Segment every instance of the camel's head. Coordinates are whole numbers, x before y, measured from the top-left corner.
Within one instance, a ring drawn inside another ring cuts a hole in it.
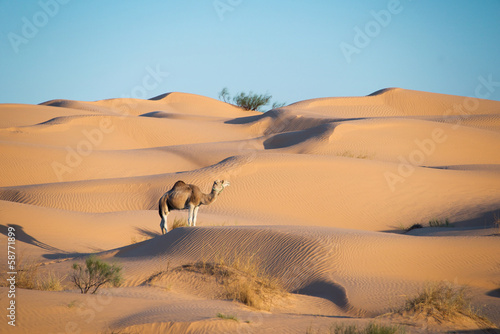
[[[221,180],[214,181],[214,182],[212,190],[217,192],[217,194],[220,194],[224,189],[226,187],[230,185],[230,183],[229,181]]]

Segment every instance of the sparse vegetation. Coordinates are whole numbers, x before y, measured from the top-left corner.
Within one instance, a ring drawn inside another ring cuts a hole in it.
[[[340,152],[336,154],[337,156],[344,157],[360,159],[369,159],[373,157],[369,155],[362,153],[355,153],[348,150],[346,151]]]
[[[200,261],[192,265],[183,266],[185,269],[198,271],[202,273],[214,276],[223,287],[225,292],[225,297],[234,300],[238,301],[248,306],[261,310],[270,310],[274,298],[278,296],[284,296],[286,293],[277,280],[261,271],[258,264],[253,257],[242,258],[238,257],[227,263],[223,261],[213,262],[208,262]]]
[[[282,297],[286,295],[286,291],[279,280],[262,271],[260,263],[255,254],[251,255],[245,255],[238,253],[233,256],[230,261],[226,262],[220,258],[217,264],[223,268],[228,269],[228,274],[223,281],[223,285],[229,298],[240,302],[251,307],[262,310],[270,310],[274,299],[280,296]]]
[[[439,219],[435,219],[429,220],[429,227],[450,227],[450,223],[448,218],[447,217],[444,221]]]
[[[52,272],[48,272],[44,278],[37,280],[37,289],[47,291],[59,291],[64,290],[64,286],[62,285],[62,281],[63,281],[65,277],[59,277],[59,276]]]
[[[492,326],[493,324],[485,317],[478,314],[477,310],[474,309],[470,303],[470,299],[467,295],[465,287],[457,287],[451,284],[444,282],[427,284],[415,297],[407,299],[405,305],[394,313],[409,317],[422,318],[427,319],[431,318],[440,323],[445,322],[452,322],[461,317],[465,317],[473,320],[478,324]]]
[[[37,281],[39,266],[34,259],[25,259],[23,256],[19,256],[17,263],[17,269],[16,286],[19,288],[32,289],[36,289],[38,284],[37,285]]]
[[[406,231],[407,232],[408,232],[415,229],[423,228],[424,227],[420,224],[413,224],[413,225],[405,229]]]
[[[272,96],[268,94],[256,94],[252,92],[247,93],[241,92],[237,94],[231,98],[228,90],[225,86],[219,94],[219,98],[223,101],[227,103],[231,103],[231,101],[236,105],[246,110],[260,111],[260,108],[264,106],[269,104]],[[285,103],[274,102],[272,105],[272,108],[277,108],[281,107],[285,105]]]
[[[372,322],[365,327],[359,327],[356,325],[348,324],[350,325],[342,324],[335,324],[330,327],[326,333],[333,334],[403,334],[406,332],[404,327],[397,325],[384,325]],[[316,331],[309,327],[306,332],[308,334],[319,334],[324,333],[320,330]]]
[[[216,314],[217,317],[222,319],[229,320],[233,320],[238,322],[239,321],[237,317],[238,316],[232,315],[226,315],[222,313],[221,314],[220,312]]]
[[[188,271],[213,277],[215,282],[221,289],[221,294],[216,298],[221,298],[235,300],[259,310],[270,310],[271,307],[276,297],[285,297],[287,293],[278,280],[268,275],[260,269],[259,263],[254,256],[249,256],[237,255],[228,260],[221,257],[215,260],[207,261],[200,261],[171,269],[173,270],[158,271],[151,275],[144,283],[146,284],[153,285],[155,281],[162,279],[171,272]]]
[[[96,256],[92,255],[85,260],[85,268],[81,265],[77,263],[73,263],[73,269],[74,271],[71,276],[73,282],[80,290],[82,294],[90,292],[94,295],[101,286],[108,284],[115,286],[119,286],[122,281],[121,270],[122,268],[116,264],[110,265],[100,260]]]
[[[16,287],[20,288],[50,291],[60,291],[64,289],[63,282],[65,277],[60,277],[53,272],[49,272],[42,276],[39,271],[40,264],[36,261],[30,258],[26,258],[21,255],[18,258],[17,264]],[[2,287],[3,283],[4,279],[2,279]]]

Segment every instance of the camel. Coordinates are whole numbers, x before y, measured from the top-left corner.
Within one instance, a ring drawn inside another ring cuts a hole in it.
[[[159,201],[159,214],[161,218],[160,228],[163,234],[167,233],[166,226],[167,216],[171,210],[178,210],[189,209],[188,218],[188,222],[189,226],[196,226],[196,223],[198,211],[200,205],[208,205],[214,202],[218,196],[224,189],[226,187],[230,185],[229,181],[219,180],[214,181],[211,192],[207,194],[202,193],[199,187],[195,185],[188,184],[180,180],[175,183],[173,187],[162,196]]]

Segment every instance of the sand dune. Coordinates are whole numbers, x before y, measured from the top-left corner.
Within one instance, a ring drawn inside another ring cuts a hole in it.
[[[56,99],[37,105],[0,105],[0,229],[5,236],[9,225],[16,228],[18,252],[41,263],[40,273],[68,274],[72,263],[91,253],[124,266],[124,287],[102,289],[104,294],[88,297],[79,294],[66,276],[64,283],[70,291],[54,292],[19,289],[18,330],[28,333],[62,331],[71,325],[87,334],[117,329],[150,332],[305,332],[311,324],[325,328],[334,322],[366,324],[412,295],[429,281],[446,281],[471,287],[472,299],[496,325],[500,324],[498,224],[500,210],[500,102],[392,88],[363,97],[325,98],[302,101],[263,113],[246,111],[229,104],[193,94],[169,93],[147,100],[121,98],[89,102]],[[188,271],[173,275],[171,269],[199,261],[231,261],[238,257],[254,257],[262,271],[278,279],[290,294],[275,301],[269,313],[260,311],[221,298],[218,282]],[[158,198],[178,180],[196,184],[207,193],[215,179],[230,179],[231,184],[212,205],[200,208],[198,227],[171,230],[173,220],[187,217],[185,210],[169,214],[167,235],[161,237],[157,210]],[[240,321],[219,319],[217,313],[234,314]],[[447,227],[427,227],[431,219],[436,221]],[[161,273],[152,285],[145,283],[156,273]],[[405,233],[414,224],[425,226]],[[421,323],[407,332],[420,332]],[[450,330],[444,325],[431,330]],[[8,329],[3,321],[0,330]]]
[[[100,212],[146,210],[155,210],[160,196],[178,179],[197,184],[208,193],[212,179],[229,177],[239,179],[217,202],[201,211],[233,217],[250,217],[256,221],[278,224],[306,224],[378,231],[396,229],[401,225],[423,224],[432,219],[449,219],[454,222],[467,221],[499,208],[500,177],[497,170],[485,171],[416,167],[408,177],[393,181],[389,176],[398,174],[399,164],[352,158],[316,156],[312,159],[308,155],[265,154],[261,156],[238,156],[205,168],[186,172],[124,178],[6,187],[2,188],[0,196],[2,200],[66,210],[86,212]],[[322,197],[316,194],[329,194]]]

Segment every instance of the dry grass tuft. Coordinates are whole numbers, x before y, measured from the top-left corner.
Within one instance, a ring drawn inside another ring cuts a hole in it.
[[[410,317],[429,319],[433,319],[438,323],[452,323],[461,319],[468,319],[472,320],[479,326],[495,326],[487,318],[479,314],[470,303],[470,299],[467,295],[467,289],[464,287],[457,287],[451,284],[444,282],[427,284],[424,288],[417,296],[407,299],[403,308],[396,311],[394,313]]]
[[[496,214],[495,212],[494,217],[494,225],[497,227],[498,231],[499,236],[500,234],[500,214]]]
[[[193,263],[187,264],[171,269],[155,271],[143,284],[153,285],[171,274],[175,277],[175,273],[188,272],[204,275],[211,277],[211,281],[219,287],[221,292],[215,298],[229,299],[237,301],[259,310],[270,310],[277,297],[285,297],[287,293],[278,280],[261,270],[259,263],[254,256],[237,255],[230,260],[219,258],[218,260],[206,261],[200,261]]]
[[[65,277],[61,277],[57,275],[52,272],[48,272],[44,278],[41,278],[37,280],[37,289],[39,290],[50,291],[60,291],[64,290],[64,287],[62,283],[64,281]]]
[[[269,311],[275,298],[280,296],[284,297],[287,293],[278,280],[268,275],[260,269],[259,263],[254,256],[243,257],[239,256],[228,262],[221,260],[214,262],[210,262],[200,261],[195,263],[182,266],[183,270],[188,270],[214,276],[219,284],[224,288],[226,298],[238,301],[246,305],[256,309]]]
[[[450,227],[450,222],[448,218],[447,218],[444,220],[435,219],[429,220],[429,227]]]
[[[63,282],[66,276],[61,277],[52,272],[49,272],[44,275],[39,273],[40,264],[35,260],[31,258],[25,258],[22,254],[18,256],[16,264],[16,288],[41,290],[48,291],[59,291],[64,290]],[[1,282],[0,286],[6,286],[4,282],[6,281],[4,278],[5,274],[1,275]]]
[[[180,227],[188,227],[189,225],[186,219],[183,219],[175,218],[173,223],[172,224],[172,229],[170,230],[173,230]]]
[[[17,269],[16,286],[19,288],[32,289],[36,289],[38,284],[37,279],[39,267],[38,263],[34,260],[30,258],[24,258],[23,256],[19,256],[17,260]]]

